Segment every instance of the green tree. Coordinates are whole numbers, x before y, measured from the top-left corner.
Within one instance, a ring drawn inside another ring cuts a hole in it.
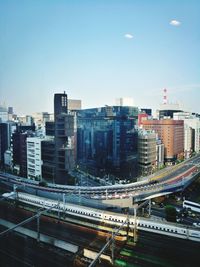
[[[167,205],[165,208],[165,216],[166,220],[172,222],[176,222],[176,214],[177,216],[176,208],[170,205]]]
[[[46,187],[47,186],[47,182],[45,181],[40,181],[39,184],[39,186]]]
[[[75,185],[75,177],[71,176],[73,175],[67,174],[67,185]]]

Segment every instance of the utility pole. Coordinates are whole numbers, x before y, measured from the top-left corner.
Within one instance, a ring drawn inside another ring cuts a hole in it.
[[[80,204],[81,200],[80,202],[81,193],[81,189],[79,187],[78,200],[80,206]]]
[[[63,193],[63,207],[65,207],[65,201],[66,201],[65,197],[65,193]]]
[[[99,259],[101,255],[111,243],[111,260],[113,265],[114,261],[114,252],[115,246],[114,241],[115,243],[115,237],[123,227],[123,226],[127,224],[127,220],[125,221],[124,221],[118,229],[114,229],[114,231],[112,231],[112,235],[111,238],[109,238],[107,242],[104,246],[100,251],[89,265],[88,267],[93,267],[94,265]]]
[[[60,201],[58,199],[58,218],[60,222],[60,216],[61,218],[60,211]]]
[[[112,237],[111,250],[111,256],[112,266],[114,263],[114,257],[115,243],[114,234],[112,231]]]

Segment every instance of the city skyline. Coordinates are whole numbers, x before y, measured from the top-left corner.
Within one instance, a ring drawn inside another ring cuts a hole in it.
[[[200,53],[199,49],[200,41],[200,21],[198,17],[200,6],[199,1],[168,1],[164,3],[160,1],[99,1],[95,2],[89,1],[43,1],[39,2],[31,1],[27,2],[21,1],[1,1],[0,6],[0,56],[1,60],[0,69],[0,103],[4,103],[8,106],[13,106],[17,114],[31,114],[35,112],[45,111],[52,112],[53,108],[52,95],[57,92],[61,93],[65,90],[70,99],[82,99],[83,108],[95,107],[107,105],[114,105],[116,97],[133,97],[135,106],[157,109],[162,101],[163,88],[167,88],[169,102],[179,102],[183,104],[186,110],[200,113],[198,102],[200,85],[199,66]]]

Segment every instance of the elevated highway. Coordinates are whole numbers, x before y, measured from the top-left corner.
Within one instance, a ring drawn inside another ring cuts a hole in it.
[[[155,195],[169,194],[173,192],[183,190],[189,184],[198,176],[200,169],[200,154],[178,165],[173,166],[170,170],[165,171],[161,174],[153,176],[147,177],[147,179],[133,183],[116,185],[100,186],[82,187],[84,186],[70,186],[54,184],[48,183],[48,185],[44,187],[39,185],[39,182],[34,181],[12,175],[5,173],[0,173],[0,182],[8,184],[12,186],[14,185],[18,187],[19,190],[25,191],[31,189],[37,190],[37,192],[46,192],[58,194],[72,194],[86,197],[90,199],[97,200],[106,200],[130,198],[134,198],[140,200],[153,197]]]

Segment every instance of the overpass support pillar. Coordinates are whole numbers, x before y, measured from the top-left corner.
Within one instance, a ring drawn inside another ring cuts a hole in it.
[[[137,208],[134,207],[134,229],[133,234],[134,240],[134,244],[136,244],[137,240]]]
[[[150,218],[151,215],[151,199],[149,199],[149,207],[148,214]]]
[[[37,220],[37,242],[40,242],[40,215],[38,215]]]

